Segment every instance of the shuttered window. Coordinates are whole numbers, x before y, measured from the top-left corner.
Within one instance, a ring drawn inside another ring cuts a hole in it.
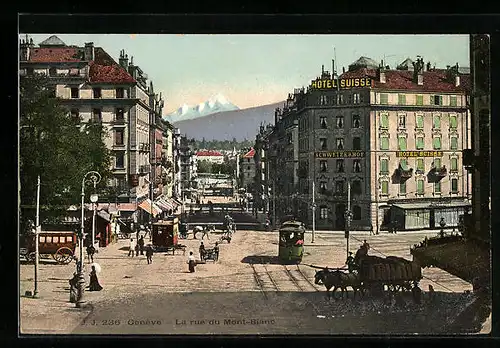
[[[381,114],[380,117],[380,127],[384,129],[388,129],[388,114]]]
[[[416,126],[417,128],[422,129],[424,126],[424,116],[422,115],[416,115]]]
[[[380,162],[380,173],[383,174],[388,174],[388,159],[381,159]]]
[[[439,115],[434,115],[433,120],[433,128],[438,129],[442,128],[441,127],[441,119]]]
[[[424,194],[424,180],[420,180],[422,179],[418,180],[417,181],[417,193],[420,194]]]
[[[380,138],[380,150],[389,150],[389,138],[385,136]]]
[[[457,171],[458,169],[458,159],[456,158],[451,158],[451,171]]]
[[[387,195],[388,193],[388,181],[382,181],[381,185],[382,193],[383,195]]]
[[[458,148],[458,141],[457,137],[451,137],[450,140],[450,149],[455,150],[459,149]]]
[[[424,138],[422,137],[417,137],[416,140],[416,149],[419,150],[423,150],[424,148]]]
[[[455,115],[450,115],[449,123],[450,129],[457,129],[457,116]]]
[[[436,151],[437,150],[441,149],[441,137],[434,137],[433,142],[433,147]]]
[[[416,164],[417,170],[421,172],[424,172],[425,170],[424,159],[420,158],[418,158]]]
[[[407,149],[407,141],[406,137],[399,137],[398,140],[398,149],[402,151],[408,150]]]

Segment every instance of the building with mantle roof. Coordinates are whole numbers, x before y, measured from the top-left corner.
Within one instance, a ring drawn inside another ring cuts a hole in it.
[[[252,186],[254,182],[254,178],[256,173],[256,167],[254,159],[255,154],[255,150],[252,146],[244,155],[240,156],[239,161],[239,169],[240,173],[239,180],[240,178],[240,183],[239,187],[245,188],[247,192],[253,192]]]
[[[315,213],[316,227],[326,229],[344,230],[349,187],[352,218],[351,229],[358,230],[374,228],[376,232],[395,223],[399,229],[439,228],[438,223],[444,218],[448,226],[456,226],[471,193],[471,180],[462,165],[462,150],[470,147],[470,120],[468,108],[469,78],[458,65],[444,69],[435,69],[418,57],[415,62],[405,60],[398,69],[391,69],[366,57],[361,57],[339,76],[325,71],[306,89],[296,89],[289,97],[282,109],[277,109],[270,150],[272,178],[275,182],[278,214],[295,213],[301,220],[311,223],[313,212],[311,208],[314,181],[316,208]],[[412,209],[411,203],[426,203],[423,209]],[[396,203],[398,209],[390,209]]]
[[[154,179],[161,177],[162,153],[162,133],[164,126],[161,116],[163,101],[161,97],[154,93],[152,81],[148,87],[146,74],[122,51],[118,63],[101,47],[95,47],[93,43],[86,43],[84,47],[70,46],[54,35],[35,46],[32,39],[22,40],[20,46],[20,75],[24,76],[38,73],[47,75],[53,84],[55,93],[72,117],[80,118],[82,122],[102,122],[107,128],[110,135],[104,142],[112,154],[112,168],[113,178],[109,185],[116,188],[116,201],[137,203],[148,197],[155,197],[162,192],[161,181]]]
[[[202,161],[204,160],[208,161],[212,163],[222,164],[224,161],[224,154],[218,151],[212,150],[201,150],[196,153],[197,159],[198,161]]]

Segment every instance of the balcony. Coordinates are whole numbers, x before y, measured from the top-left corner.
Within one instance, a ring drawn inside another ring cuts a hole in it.
[[[116,126],[125,126],[126,124],[125,119],[123,118],[119,119],[114,119],[112,122],[113,125]]]
[[[405,180],[411,178],[413,174],[413,168],[407,169],[403,169],[401,165],[396,169],[396,175],[401,179]]]

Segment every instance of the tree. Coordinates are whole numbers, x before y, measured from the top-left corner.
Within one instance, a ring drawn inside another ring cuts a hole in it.
[[[200,173],[211,173],[212,171],[212,164],[210,161],[206,160],[202,160],[197,162],[197,172]]]
[[[37,176],[41,176],[40,210],[41,220],[56,221],[64,214],[69,206],[80,203],[81,185],[84,174],[92,169],[101,173],[102,179],[97,190],[104,188],[110,175],[110,155],[104,143],[106,132],[102,125],[98,123],[81,124],[80,120],[70,116],[67,110],[60,105],[60,100],[53,97],[54,88],[50,86],[47,77],[36,74],[32,76],[23,77],[20,82],[20,195],[22,225],[29,219],[34,222],[36,211]]]

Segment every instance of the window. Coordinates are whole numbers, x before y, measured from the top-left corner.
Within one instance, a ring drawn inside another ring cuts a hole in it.
[[[450,115],[449,121],[449,125],[450,129],[452,129],[456,130],[457,128],[457,116],[455,115]]]
[[[116,112],[116,120],[123,120],[124,118],[124,109],[122,108],[117,108],[115,112]]]
[[[380,117],[380,128],[384,129],[388,129],[388,114],[381,114]]]
[[[439,115],[434,115],[433,120],[433,128],[436,129],[440,129],[441,127],[441,119]]]
[[[423,173],[425,172],[425,168],[424,159],[420,158],[419,157],[416,161],[416,166],[417,170],[415,170],[419,173]]]
[[[34,73],[34,69],[30,67],[31,68],[28,68],[26,69],[27,75],[33,75]]]
[[[247,158],[247,162],[250,162],[250,158]]]
[[[400,182],[399,187],[399,194],[402,195],[406,195],[406,181],[404,182]]]
[[[93,88],[93,97],[96,98],[101,98],[102,94],[101,96],[101,88]]]
[[[339,94],[338,97],[338,104],[342,104],[344,103],[344,99],[342,94]]]
[[[122,130],[115,130],[115,145],[124,145],[124,131]]]
[[[327,161],[325,160],[321,160],[320,163],[320,171],[322,172],[326,172],[327,170]]]
[[[353,117],[352,120],[352,127],[355,128],[359,128],[360,126],[360,115],[355,114],[355,115],[351,116]]]
[[[450,96],[450,106],[457,106],[457,96]]]
[[[389,150],[389,138],[386,136],[382,136],[380,139],[380,150]]]
[[[442,105],[442,96],[438,95],[434,95],[432,99],[433,105]]]
[[[71,98],[79,98],[79,88],[76,87],[72,87],[71,90]]]
[[[453,150],[457,150],[458,148],[458,138],[456,137],[451,137],[450,140],[450,149]]]
[[[406,95],[402,94],[398,94],[398,104],[401,105],[406,105]]]
[[[118,168],[124,168],[124,153],[120,152],[122,153],[116,153],[115,158],[115,167]]]
[[[398,117],[398,127],[401,128],[406,128],[406,115],[402,114],[401,113]]]
[[[337,128],[343,128],[344,124],[344,120],[343,116],[337,116],[336,119],[336,124]]]
[[[423,95],[416,95],[416,105],[421,105],[419,106],[423,105]]]
[[[335,192],[339,194],[344,193],[344,182],[342,181],[336,181],[335,186]]]
[[[351,190],[352,194],[354,194],[358,195],[362,194],[362,192],[361,181],[357,180],[354,180],[352,184]]]
[[[424,148],[424,138],[422,137],[417,137],[416,140],[416,149],[419,150],[423,150]]]
[[[39,239],[40,243],[45,243],[46,241],[46,237],[44,236],[39,236]]]
[[[337,158],[336,163],[337,172],[340,173],[344,172],[344,160],[342,159],[338,159]]]
[[[380,159],[380,173],[383,174],[387,174],[389,173],[388,166],[388,159]]]
[[[57,73],[57,69],[55,68],[50,68],[49,71],[49,76],[55,76]]]
[[[321,95],[320,98],[320,103],[318,104],[322,105],[326,105],[327,103],[327,96],[325,95]]]
[[[80,116],[79,118],[79,110],[77,109],[72,109],[70,113],[71,114],[71,118],[77,120],[79,120]]]
[[[407,169],[408,171],[408,163],[407,159],[401,159],[399,165],[401,168],[402,169],[406,171]]]
[[[388,195],[388,183],[390,182],[386,181],[382,181],[381,184],[381,194],[384,195]]]
[[[102,116],[101,109],[99,109],[95,108],[97,109],[93,109],[93,121],[96,122],[101,122],[102,120]]]
[[[326,192],[327,188],[327,183],[323,181],[321,182],[320,183],[320,193],[324,194]]]
[[[451,192],[454,193],[458,193],[458,179],[454,178],[452,179],[451,180]]]
[[[424,180],[420,179],[418,180],[417,181],[417,194],[422,195],[424,194]]]
[[[55,243],[59,243],[59,236],[53,236],[52,238],[52,242]]]
[[[250,171],[251,169],[250,165],[249,167],[248,165],[247,170]]]
[[[359,137],[353,137],[353,150],[361,150],[361,138]]]
[[[407,141],[406,137],[404,137],[400,136],[398,139],[398,149],[402,151],[405,151],[407,148]]]
[[[441,193],[441,183],[439,182],[435,182],[434,185],[434,193],[438,194]]]
[[[353,104],[359,104],[360,102],[360,94],[358,93],[354,93],[353,96]]]
[[[326,207],[321,207],[320,210],[320,219],[328,219],[328,208]]]
[[[327,127],[326,117],[322,116],[321,118],[320,116],[320,124],[321,128],[326,129]]]
[[[421,129],[425,128],[424,127],[424,116],[420,114],[417,114],[416,117],[416,128]]]
[[[353,220],[361,220],[361,207],[357,205],[354,205],[353,208]]]
[[[388,95],[384,93],[383,93],[381,94],[380,95],[380,104],[387,105],[388,103]]]
[[[58,237],[60,238],[60,243],[65,243],[66,242],[66,238],[67,237],[63,236]]]
[[[320,138],[320,144],[321,150],[327,150],[327,139],[325,138]]]
[[[122,88],[116,88],[116,98],[124,98],[124,89]]]
[[[441,149],[441,137],[434,137],[433,140],[433,147],[436,151],[437,150]]]
[[[353,160],[353,172],[358,173],[362,172],[361,171],[361,166],[360,162],[362,161],[359,160]]]
[[[449,169],[453,172],[457,172],[458,170],[458,158],[454,157],[455,158],[451,158],[450,163],[451,168]]]
[[[441,159],[439,158],[435,158],[433,162],[433,167],[436,168],[441,168]]]
[[[344,139],[342,138],[337,138],[336,141],[336,145],[338,150],[343,150],[344,148]]]

